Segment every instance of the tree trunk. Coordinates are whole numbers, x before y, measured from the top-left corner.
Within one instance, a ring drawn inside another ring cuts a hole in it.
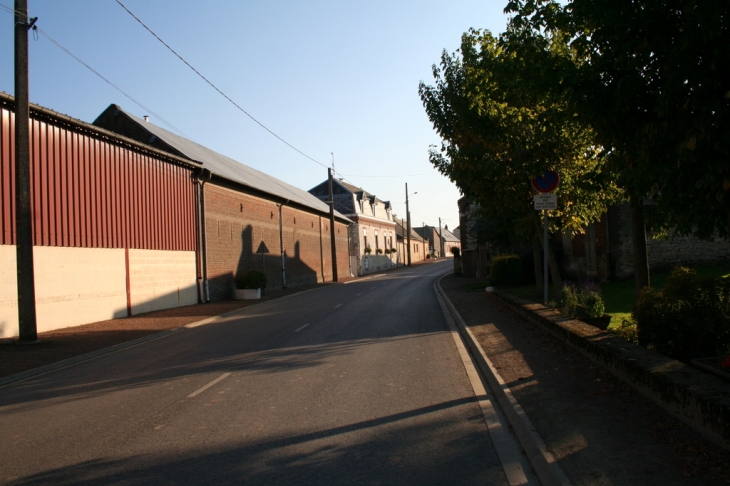
[[[537,292],[542,296],[544,291],[544,286],[543,284],[544,280],[542,258],[542,250],[539,238],[535,235],[532,239],[532,245],[534,265],[534,270],[536,282],[536,286]]]
[[[632,241],[633,243],[633,259],[636,289],[636,296],[638,296],[642,288],[650,285],[650,277],[649,264],[647,250],[645,224],[643,212],[643,204],[641,198],[633,197],[630,202],[631,210]]]

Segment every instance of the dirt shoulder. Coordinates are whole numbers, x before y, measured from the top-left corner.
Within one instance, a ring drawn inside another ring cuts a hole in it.
[[[330,284],[321,284],[304,287],[291,288],[269,292],[259,300],[243,301],[228,301],[194,305],[157,311],[125,318],[108,320],[41,333],[38,344],[0,344],[0,378],[64,360],[164,331],[181,327],[195,322],[282,297]]]
[[[537,429],[552,454],[575,485],[697,485],[730,484],[730,454],[702,437],[641,396],[632,388],[596,366],[576,351],[512,312],[498,300],[482,290],[467,290],[464,286],[475,286],[480,280],[450,275],[441,280],[441,286],[477,338],[481,346]]]

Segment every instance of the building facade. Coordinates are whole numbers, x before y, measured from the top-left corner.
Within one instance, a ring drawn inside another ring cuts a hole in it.
[[[232,299],[235,279],[253,269],[263,271],[267,276],[269,289],[316,284],[334,280],[331,244],[329,206],[307,192],[202,146],[126,112],[116,105],[110,105],[97,119],[94,124],[128,137],[147,141],[158,149],[195,162],[204,169],[198,176],[201,227],[206,229],[201,235],[202,258],[199,277],[204,300],[218,301]],[[350,275],[347,245],[349,220],[336,211],[335,226],[335,242],[338,279]]]
[[[363,275],[395,267],[398,260],[396,225],[392,215],[392,208],[389,201],[384,201],[358,187],[340,180],[334,179],[333,184],[333,194],[335,209],[354,223],[349,228],[348,241],[349,253],[353,275]],[[329,181],[325,181],[308,191],[320,200],[325,201],[329,199]]]
[[[171,155],[31,103],[30,143],[31,195],[37,328],[41,332],[197,302],[195,188],[191,176],[200,166],[195,162]],[[0,337],[18,336],[17,282],[15,237],[14,124],[14,98],[0,93],[0,239]]]

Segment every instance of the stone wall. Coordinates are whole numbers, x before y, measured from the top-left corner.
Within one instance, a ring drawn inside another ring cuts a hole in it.
[[[730,244],[729,240],[719,239],[712,241],[703,241],[693,237],[676,235],[670,232],[668,238],[660,239],[648,238],[647,243],[649,264],[652,269],[664,268],[697,263],[707,263],[730,259]],[[633,249],[630,220],[630,208],[628,204],[622,204],[611,207],[609,211],[609,231],[611,271],[613,278],[620,279],[633,277]]]

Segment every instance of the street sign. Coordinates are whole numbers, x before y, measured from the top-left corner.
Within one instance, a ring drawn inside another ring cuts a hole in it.
[[[534,209],[539,210],[554,210],[558,208],[557,198],[557,194],[539,194],[534,196]]]
[[[544,194],[553,192],[557,188],[559,184],[559,175],[554,170],[548,170],[541,176],[536,177],[531,180],[532,187],[537,191]]]

